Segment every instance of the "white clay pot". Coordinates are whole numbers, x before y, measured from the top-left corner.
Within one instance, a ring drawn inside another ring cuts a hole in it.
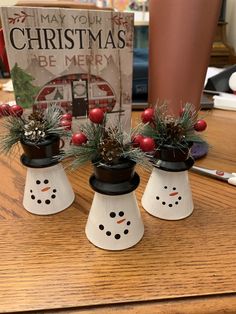
[[[59,147],[60,145],[60,137],[53,135],[36,145],[26,140],[21,141],[24,153],[21,157],[21,161],[27,168],[27,172],[24,192],[23,203],[24,208],[31,213],[39,215],[48,215],[57,213],[65,209],[71,205],[75,196],[69,181],[61,164],[59,163],[58,158],[60,151]]]
[[[185,218],[189,216],[193,211],[194,205],[193,207],[192,195],[189,183],[188,176],[188,171],[176,172],[170,172],[164,171],[153,167],[153,170],[149,180],[142,198],[142,205],[145,210],[152,215],[159,218],[169,220],[177,220]]]
[[[105,165],[94,167],[94,175],[91,176],[90,183],[95,193],[87,222],[85,232],[88,239],[91,243],[100,248],[108,250],[123,250],[131,247],[138,243],[142,239],[144,232],[144,227],[134,191],[137,187],[139,183],[139,176],[134,171],[135,163],[129,161],[125,163],[113,166],[105,166]]]
[[[144,192],[142,199],[142,206],[147,212],[156,217],[167,220],[179,220],[188,217],[192,213],[194,208],[191,190],[188,178],[188,170],[193,164],[193,159],[189,155],[188,149],[184,150],[177,150],[171,147],[165,147],[160,153],[160,159],[156,162],[156,166],[154,167]]]
[[[34,214],[41,215],[49,215],[57,213],[69,207],[73,202],[75,196],[69,181],[61,164],[57,164],[49,167],[41,168],[28,168],[26,178],[23,201],[23,205],[26,210]]]
[[[139,242],[142,238],[144,233],[144,228],[134,192],[122,195],[114,195],[112,196],[101,194],[96,191],[90,211],[85,230],[88,240],[96,246],[103,249],[110,250],[123,250],[133,246]]]

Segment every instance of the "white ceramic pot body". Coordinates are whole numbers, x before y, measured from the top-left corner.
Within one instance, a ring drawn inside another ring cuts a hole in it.
[[[49,167],[39,168],[27,168],[27,172],[24,192],[23,203],[24,208],[31,213],[39,215],[49,215],[57,213],[64,210],[71,205],[74,200],[75,196],[69,181],[63,168],[60,163]]]
[[[194,206],[193,203],[191,190],[188,178],[188,171],[173,172],[161,170],[162,169],[153,168],[153,170],[146,187],[142,199],[142,205],[145,210],[152,215],[159,218],[169,220],[177,220],[185,218],[189,216],[193,211]]]
[[[86,235],[89,241],[99,248],[110,250],[123,250],[133,246],[139,242],[142,238],[144,233],[144,226],[141,218],[140,211],[137,204],[136,197],[134,192],[122,195],[113,195],[113,196],[101,194],[96,191],[92,204],[86,226]]]
[[[94,166],[94,173],[90,178],[90,184],[95,193],[86,226],[86,235],[89,241],[99,248],[110,250],[123,250],[132,247],[140,241],[144,233],[144,227],[134,191],[139,184],[140,180],[138,174],[134,171],[135,163],[125,159],[121,163],[113,165],[106,165]]]

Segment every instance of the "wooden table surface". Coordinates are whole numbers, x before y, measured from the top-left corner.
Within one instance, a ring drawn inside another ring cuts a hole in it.
[[[75,201],[71,207],[58,214],[46,217],[33,215],[24,210],[22,202],[26,170],[21,164],[17,155],[12,160],[0,155],[0,174],[1,178],[0,199],[0,312],[32,311],[37,314],[41,310],[46,313],[134,313],[236,313],[236,187],[223,182],[192,173],[189,173],[195,207],[192,215],[186,219],[178,221],[165,221],[151,216],[142,209],[140,202],[143,191],[149,176],[143,169],[137,169],[142,181],[136,193],[145,227],[143,240],[134,247],[124,251],[114,252],[101,250],[90,244],[85,236],[84,230],[94,192],[87,183],[92,171],[89,165],[77,171],[67,173],[76,195]],[[205,136],[211,146],[207,157],[196,162],[197,165],[225,170],[232,172],[236,171],[236,112],[213,110],[205,113],[208,126]],[[12,99],[12,95],[1,92],[0,101]],[[133,122],[137,119],[139,113],[133,112]]]

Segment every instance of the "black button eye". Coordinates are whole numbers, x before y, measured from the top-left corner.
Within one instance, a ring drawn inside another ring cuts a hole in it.
[[[49,182],[49,180],[45,179],[44,182],[44,184],[48,184]]]
[[[120,211],[119,214],[120,217],[124,216],[124,212],[122,211]]]
[[[173,187],[173,190],[176,190],[176,187]]]
[[[164,189],[167,189],[167,186],[164,186]]]
[[[116,217],[116,213],[115,212],[111,212],[110,215],[111,218],[115,218]]]
[[[40,180],[36,180],[36,184],[40,185],[39,184],[42,182]]]

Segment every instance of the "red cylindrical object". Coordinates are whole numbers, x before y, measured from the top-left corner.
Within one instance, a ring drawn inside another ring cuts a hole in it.
[[[153,105],[157,103],[160,104],[165,100],[168,104],[168,110],[170,114],[178,115],[181,107],[187,102],[193,103],[197,110],[200,106],[200,99],[209,62],[211,50],[221,6],[221,0],[150,0],[149,5],[150,18],[149,29],[149,104]]]

